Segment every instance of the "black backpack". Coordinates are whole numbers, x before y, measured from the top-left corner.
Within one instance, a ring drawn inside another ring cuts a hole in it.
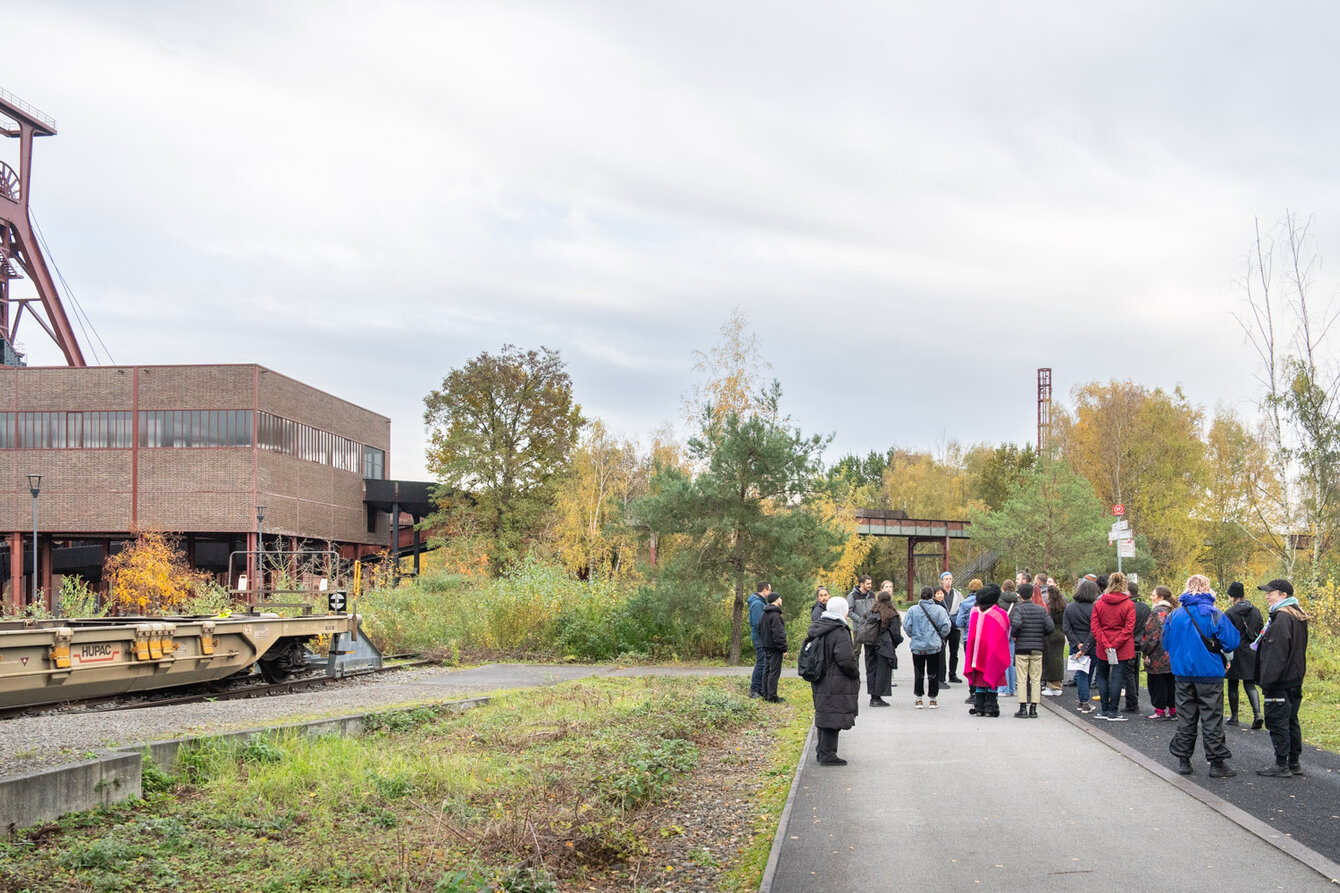
[[[800,649],[797,667],[800,678],[812,683],[817,683],[823,679],[825,672],[823,649],[823,636],[817,638],[807,637]]]

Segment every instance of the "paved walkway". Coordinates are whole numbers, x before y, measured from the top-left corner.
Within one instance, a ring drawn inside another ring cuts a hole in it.
[[[969,717],[962,684],[942,692],[940,710],[914,710],[905,670],[889,708],[871,708],[864,697],[855,730],[842,732],[838,754],[850,761],[847,767],[818,767],[811,748],[803,760],[764,890],[768,893],[809,893],[816,890],[977,890],[1061,891],[1136,888],[1159,890],[1336,890],[1325,875],[1280,849],[1292,843],[1280,832],[1269,843],[1177,785],[1178,775],[1149,763],[1149,769],[1110,746],[1102,730],[1087,730],[1046,708],[1034,721],[1011,718],[1015,704],[1003,699],[1000,719]],[[1198,776],[1213,801],[1215,786],[1243,783],[1244,779],[1213,780]],[[1322,869],[1340,875],[1340,867],[1321,860]]]

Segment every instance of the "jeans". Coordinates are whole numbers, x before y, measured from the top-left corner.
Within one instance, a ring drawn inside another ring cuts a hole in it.
[[[766,655],[757,636],[751,633],[751,639],[755,652],[755,662],[750,685],[750,695],[763,696],[764,680],[766,672]]]
[[[1113,665],[1104,660],[1097,662],[1095,676],[1100,697],[1100,712],[1107,716],[1117,716],[1119,712],[1122,684],[1124,677],[1126,660]]]
[[[1003,685],[997,688],[997,693],[1012,696],[1015,694],[1016,686],[1016,675],[1014,666],[1015,662],[1015,644],[1013,640],[1010,641],[1010,660],[1005,673],[1005,681]]]
[[[1091,696],[1090,682],[1093,663],[1091,660],[1091,671],[1074,671],[1074,679],[1076,683],[1078,699],[1080,705],[1089,704]],[[1069,654],[1073,656],[1077,653],[1072,649]]]

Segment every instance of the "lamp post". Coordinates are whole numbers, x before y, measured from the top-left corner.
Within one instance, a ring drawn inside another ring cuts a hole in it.
[[[264,558],[263,535],[263,522],[265,515],[266,505],[258,505],[256,509],[257,531],[257,604],[264,600],[264,571],[263,562]]]
[[[35,604],[37,600],[38,552],[37,502],[42,478],[42,474],[28,474],[27,478],[33,501],[33,528],[31,598],[31,603]],[[58,605],[53,601],[53,615],[58,614]]]

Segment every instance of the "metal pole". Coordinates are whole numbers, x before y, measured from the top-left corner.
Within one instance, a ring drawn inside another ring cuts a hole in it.
[[[42,474],[29,474],[27,477],[33,501],[33,552],[31,589],[31,603],[35,605],[37,600],[38,552],[37,498],[39,494]],[[53,616],[57,613],[59,603],[53,599]]]
[[[263,523],[265,512],[265,506],[258,506],[256,515],[257,521],[257,604],[264,602],[264,555],[263,532]]]
[[[32,595],[31,601],[35,605],[37,601],[38,557],[38,534],[37,511],[37,497],[38,493],[37,489],[32,489],[33,501],[33,539],[32,548],[33,554],[32,577],[32,583],[31,587]]]

